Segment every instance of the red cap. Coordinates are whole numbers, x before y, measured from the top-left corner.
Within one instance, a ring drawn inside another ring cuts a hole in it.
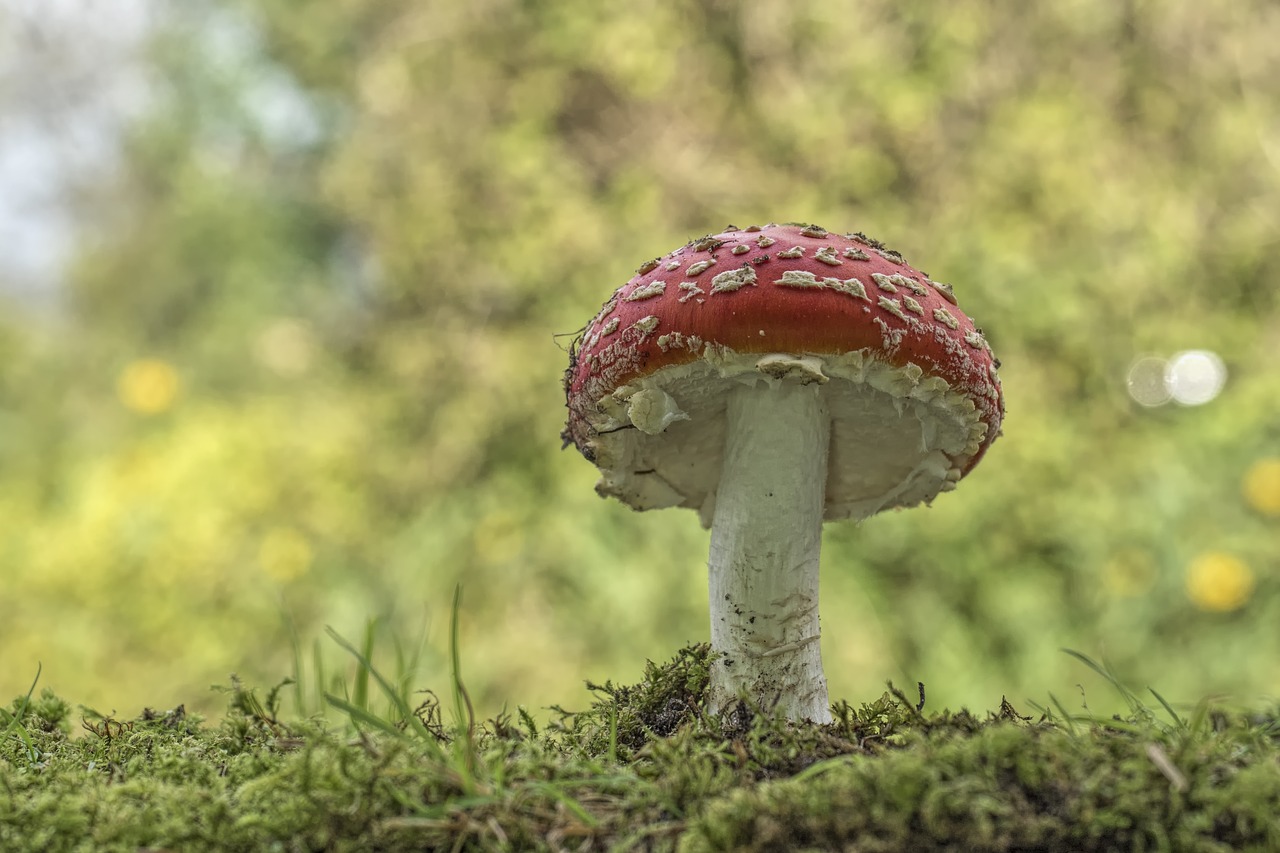
[[[972,404],[984,429],[973,452],[948,454],[960,476],[968,472],[998,435],[1004,409],[996,362],[982,334],[958,306],[949,286],[935,282],[905,263],[901,256],[862,234],[835,234],[809,224],[770,225],[727,231],[695,240],[664,257],[647,262],[608,300],[575,342],[565,380],[569,420],[563,437],[594,462],[602,435],[611,428],[601,406],[616,391],[639,379],[726,350],[742,355],[778,353],[827,357],[862,352],[863,358],[907,370],[912,377],[939,379]]]

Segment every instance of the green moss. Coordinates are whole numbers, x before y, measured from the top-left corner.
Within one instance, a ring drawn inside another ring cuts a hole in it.
[[[966,737],[935,733],[918,738],[911,747],[874,757],[854,756],[806,779],[771,782],[738,790],[708,806],[683,840],[681,850],[775,850],[809,848],[873,851],[962,849],[978,851],[1055,850],[1272,850],[1280,848],[1280,769],[1274,743],[1260,745],[1245,728],[1208,735],[1179,762],[1188,783],[1180,792],[1151,759],[1148,749],[1163,740],[1155,731],[1127,732],[1097,728],[1086,737],[1075,737],[1058,728],[1002,722],[986,726]]]
[[[0,721],[0,849],[17,851],[181,849],[376,850],[466,849],[899,850],[1260,850],[1280,848],[1280,729],[1272,718],[1203,712],[1162,726],[1143,708],[1130,721],[1030,720],[1006,703],[983,720],[967,712],[922,714],[897,690],[856,708],[840,702],[831,726],[795,725],[742,704],[721,720],[703,711],[709,652],[695,645],[661,665],[650,664],[640,684],[593,686],[600,699],[582,713],[559,709],[553,723],[540,727],[525,713],[477,725],[461,719],[442,724],[436,702],[423,703],[410,719],[380,719],[359,711],[343,731],[317,721],[282,721],[277,712],[278,687],[264,701],[238,683],[229,688],[229,711],[215,727],[177,710],[122,720],[90,714],[75,728],[70,707],[51,693],[15,701]]]

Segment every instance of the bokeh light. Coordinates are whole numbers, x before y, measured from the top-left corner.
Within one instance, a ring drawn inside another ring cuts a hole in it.
[[[181,390],[181,380],[175,368],[166,361],[150,358],[132,361],[121,371],[117,383],[117,392],[120,400],[129,409],[142,415],[153,415],[165,412],[173,406]]]
[[[1200,609],[1211,612],[1228,612],[1239,609],[1248,601],[1253,592],[1255,584],[1254,575],[1248,564],[1235,555],[1222,552],[1207,552],[1196,557],[1188,567],[1186,579],[1187,593],[1192,602]]]
[[[1127,387],[1130,397],[1142,406],[1155,407],[1169,402],[1172,397],[1166,382],[1167,360],[1152,356],[1145,356],[1134,361],[1128,372]]]
[[[1245,474],[1243,485],[1243,492],[1246,503],[1254,510],[1264,515],[1272,517],[1280,517],[1280,458],[1272,457],[1258,460],[1252,464]]]
[[[1227,380],[1227,371],[1224,362],[1216,353],[1206,350],[1190,350],[1179,352],[1167,359],[1153,355],[1141,356],[1130,364],[1126,378],[1126,388],[1131,399],[1145,407],[1157,407],[1173,401],[1185,406],[1197,406],[1210,402],[1219,395]]]
[[[1224,386],[1227,376],[1225,364],[1217,354],[1206,350],[1192,350],[1179,353],[1170,360],[1166,374],[1166,384],[1172,399],[1183,405],[1190,406],[1202,405],[1216,398]]]

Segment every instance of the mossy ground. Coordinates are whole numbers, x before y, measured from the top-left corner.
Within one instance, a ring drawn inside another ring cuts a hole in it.
[[[1047,710],[1023,716],[1008,703],[981,717],[965,711],[923,713],[898,690],[858,707],[840,703],[831,726],[792,725],[745,706],[721,719],[704,713],[708,650],[690,646],[631,686],[598,685],[598,702],[580,714],[556,709],[551,724],[539,725],[523,711],[481,723],[470,718],[465,690],[455,681],[447,715],[433,695],[414,708],[358,654],[364,673],[390,698],[391,714],[374,714],[365,685],[347,697],[330,697],[350,718],[345,727],[279,717],[279,689],[262,696],[233,683],[228,713],[213,725],[176,710],[125,719],[82,717],[50,692],[17,699],[0,717],[0,849],[7,851],[114,850],[778,850],[782,849],[1044,851],[1161,850],[1280,850],[1280,726],[1274,714],[1250,715],[1201,707],[1184,716],[1165,706],[1159,716],[1132,697],[1129,719],[1094,720]]]

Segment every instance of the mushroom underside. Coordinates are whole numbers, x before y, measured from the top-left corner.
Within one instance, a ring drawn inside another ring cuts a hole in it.
[[[704,526],[710,527],[723,460],[726,409],[731,390],[747,385],[777,386],[781,382],[818,385],[831,419],[824,520],[862,519],[884,509],[930,502],[939,492],[954,488],[966,462],[975,455],[987,431],[972,400],[914,364],[894,366],[861,350],[839,355],[744,354],[708,346],[701,359],[665,368],[618,389],[597,403],[592,448],[602,475],[596,491],[617,498],[638,510],[677,506],[698,509]]]

